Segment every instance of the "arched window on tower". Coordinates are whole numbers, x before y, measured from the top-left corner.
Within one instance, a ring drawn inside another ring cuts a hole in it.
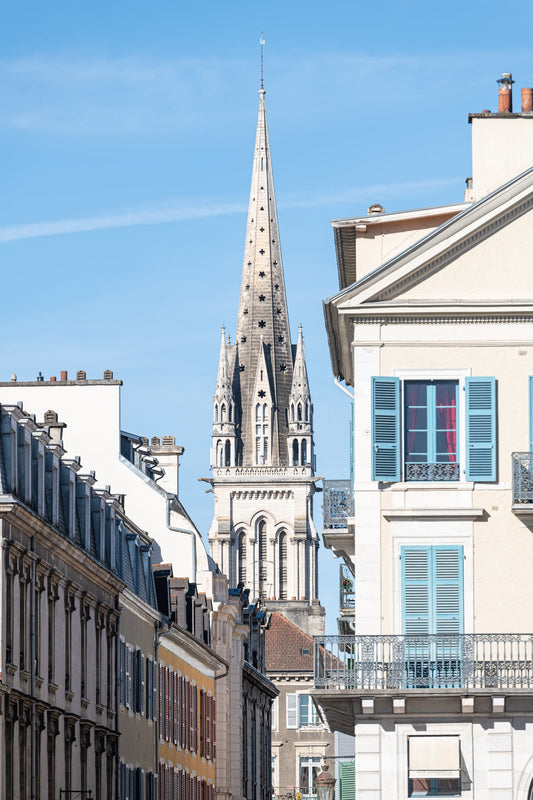
[[[303,439],[301,443],[301,465],[305,466],[307,463],[307,440]]]
[[[218,403],[216,403],[214,409],[214,421],[217,422],[219,421],[219,408]]]
[[[297,419],[298,421],[302,421],[302,407],[301,403],[298,403],[297,410]]]
[[[291,422],[294,422],[295,418],[295,408],[293,403],[291,403]]]
[[[269,419],[268,404],[256,404],[255,420],[256,424],[256,463],[260,465],[268,463],[269,433]]]
[[[219,466],[223,466],[223,450],[222,441],[218,439],[216,446],[216,465]]]
[[[299,453],[298,440],[294,439],[292,443],[292,460],[293,466],[297,466],[299,462]]]
[[[308,422],[310,418],[310,411],[309,404],[308,401],[305,405],[305,421]]]
[[[230,423],[233,422],[233,418],[232,420],[233,414],[233,407],[232,403],[230,403],[228,409],[228,420]]]
[[[237,542],[237,575],[238,583],[245,585],[246,581],[246,533],[242,531],[238,533]]]
[[[225,462],[225,466],[231,466],[231,444],[230,440],[226,440],[225,445],[225,459],[224,457]]]
[[[259,558],[259,595],[260,599],[266,599],[267,581],[268,574],[267,571],[267,528],[265,520],[262,520],[258,523],[257,530],[258,554]]]
[[[226,406],[224,403],[221,407],[221,422],[225,422],[226,420]]]
[[[279,582],[279,599],[287,599],[287,551],[287,534],[283,531],[279,533],[278,546],[278,556],[279,562],[278,566]]]

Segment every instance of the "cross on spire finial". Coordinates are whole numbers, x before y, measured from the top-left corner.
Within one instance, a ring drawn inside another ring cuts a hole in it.
[[[263,38],[263,34],[261,31],[260,44],[260,49],[261,73],[260,78],[261,76],[261,90],[265,89],[264,88],[263,73],[263,50],[265,42]]]

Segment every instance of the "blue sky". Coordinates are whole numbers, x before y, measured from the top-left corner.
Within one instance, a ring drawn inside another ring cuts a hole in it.
[[[532,6],[524,2],[494,3],[343,2],[194,3],[164,0],[152,4],[137,2],[30,2],[4,4],[0,32],[0,256],[2,267],[2,339],[0,380],[8,380],[13,372],[22,380],[85,369],[92,378],[109,368],[123,380],[123,427],[148,436],[173,433],[185,448],[181,477],[181,497],[202,532],[208,531],[213,501],[197,478],[209,474],[210,423],[221,323],[234,335],[258,97],[260,32],[264,31],[266,99],[293,340],[303,323],[316,424],[317,472],[331,478],[348,476],[348,400],[332,383],[321,302],[338,289],[330,219],[361,214],[375,201],[391,210],[462,201],[465,178],[471,174],[469,113],[497,106],[497,79],[502,71],[512,71],[518,88],[533,85]],[[335,630],[337,564],[322,550],[322,578],[331,631]],[[320,525],[320,494],[315,518]]]

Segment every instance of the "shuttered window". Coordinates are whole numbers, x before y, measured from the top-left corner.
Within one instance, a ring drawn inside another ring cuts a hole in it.
[[[298,726],[298,718],[297,699],[298,695],[295,693],[290,693],[286,695],[286,725],[287,729],[296,729]]]
[[[396,482],[400,480],[401,471],[400,464],[400,383],[398,378],[390,377],[372,377],[372,479],[389,482]]]
[[[497,444],[496,439],[496,382],[494,377],[469,377],[465,379],[466,437],[466,479],[470,481],[493,481],[497,480],[496,471]]]
[[[355,760],[349,761],[341,761],[339,764],[340,800],[354,800],[355,796]]]
[[[402,569],[402,632],[407,635],[450,634],[463,633],[463,546],[449,546],[431,545],[429,546],[404,546],[401,551]]]

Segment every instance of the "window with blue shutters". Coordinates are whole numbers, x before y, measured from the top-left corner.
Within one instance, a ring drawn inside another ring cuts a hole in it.
[[[401,550],[402,578],[402,632],[405,636],[404,644],[405,654],[406,687],[411,688],[460,686],[463,624],[463,546],[441,545],[416,546],[403,546]]]
[[[398,378],[390,377],[372,377],[372,479],[387,482],[396,482],[400,480],[401,473],[400,458],[400,383]]]
[[[372,480],[387,482],[399,482],[403,477],[405,481],[459,481],[461,477],[460,442],[464,441],[465,451],[464,476],[467,481],[488,482],[497,480],[496,380],[492,377],[465,377],[465,414],[464,425],[459,418],[459,380],[407,380],[402,382],[396,377],[373,377],[371,407]],[[530,381],[530,447],[533,451],[533,377]],[[464,429],[464,440],[460,434]]]
[[[497,452],[496,429],[496,382],[494,377],[467,377],[465,381],[466,441],[466,479],[470,481],[496,481],[496,462]]]

